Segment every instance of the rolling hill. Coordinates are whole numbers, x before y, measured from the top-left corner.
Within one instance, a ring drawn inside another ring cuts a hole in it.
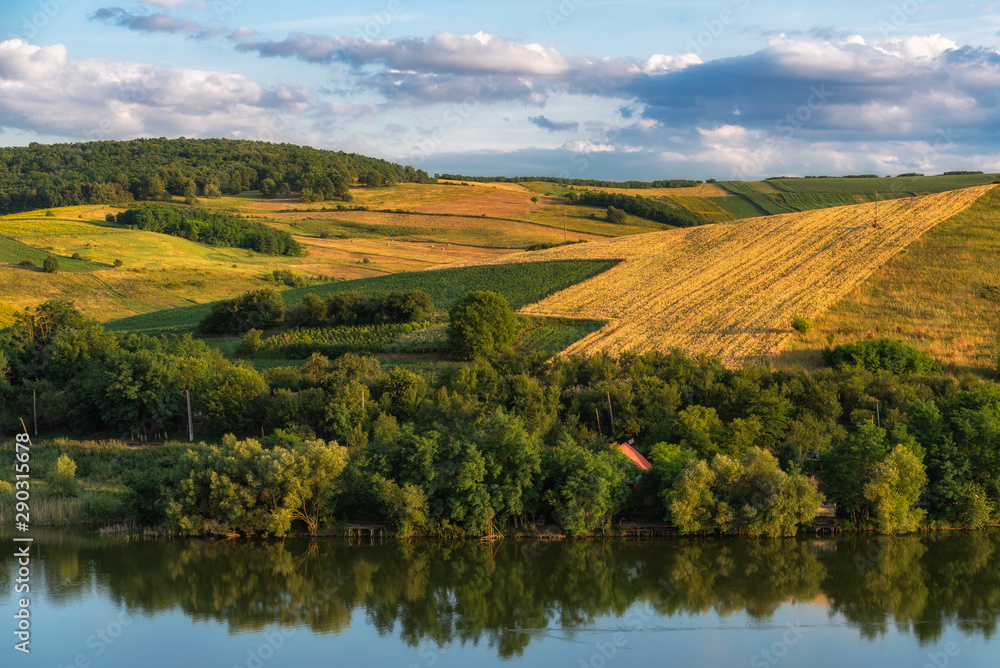
[[[970,207],[994,186],[977,187],[885,202],[757,218],[735,223],[704,226],[552,249],[530,255],[520,254],[489,260],[490,264],[547,260],[618,259],[621,263],[609,271],[522,309],[522,313],[539,316],[578,317],[609,320],[606,326],[569,347],[567,353],[584,353],[659,350],[681,347],[688,352],[718,355],[729,365],[764,360],[792,339],[790,320],[795,314],[814,319],[868,278],[875,270],[934,226]],[[873,227],[877,205],[879,222]]]

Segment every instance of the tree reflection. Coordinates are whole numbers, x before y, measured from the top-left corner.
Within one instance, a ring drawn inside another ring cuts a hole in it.
[[[164,610],[180,610],[194,619],[224,622],[232,632],[255,632],[271,625],[307,628],[315,634],[335,634],[347,629],[360,614],[382,635],[396,635],[410,646],[488,643],[502,658],[518,657],[539,633],[554,626],[568,633],[591,626],[600,616],[624,616],[636,603],[647,603],[661,616],[746,614],[756,621],[768,622],[783,604],[817,602],[858,629],[864,638],[877,638],[893,627],[926,643],[938,641],[948,629],[992,638],[1000,611],[1000,531],[937,533],[900,537],[850,536],[819,540],[675,539],[643,542],[587,540],[540,542],[507,540],[493,546],[474,541],[412,542],[354,545],[342,540],[226,541],[106,538],[54,531],[38,534],[34,563],[50,599],[68,601],[88,595],[95,587],[128,612],[151,615]],[[17,571],[13,557],[0,558],[0,573]]]

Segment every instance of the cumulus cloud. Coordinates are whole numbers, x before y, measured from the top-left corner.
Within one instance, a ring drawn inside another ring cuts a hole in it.
[[[181,134],[192,136],[275,135],[275,120],[283,114],[305,115],[313,108],[312,95],[299,85],[263,86],[237,74],[201,70],[161,68],[142,63],[109,61],[100,59],[71,60],[63,45],[40,47],[15,39],[0,43],[0,126],[38,132],[42,134],[94,139]]]
[[[955,48],[955,42],[936,36],[904,38],[869,44],[852,37],[835,43],[773,38],[767,48],[753,54],[719,60],[654,77],[635,77],[624,88],[645,105],[643,115],[670,127],[722,127],[733,122],[735,108],[742,127],[764,130],[784,136],[806,134],[824,138],[848,139],[868,135],[899,139],[922,139],[949,125],[994,124],[1000,120],[1000,96],[996,93],[1000,78],[1000,56],[994,52]]]
[[[550,132],[577,131],[579,127],[579,123],[575,121],[553,121],[542,115],[528,118],[529,122],[540,128]]]

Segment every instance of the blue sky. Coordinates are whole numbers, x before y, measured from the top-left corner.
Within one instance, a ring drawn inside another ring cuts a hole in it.
[[[342,2],[235,0],[7,0],[0,20],[0,145],[165,136],[252,138],[358,152],[415,165],[433,173],[552,175],[598,179],[753,178],[780,175],[925,172],[966,169],[1000,172],[1000,2],[909,0],[887,4],[849,0],[832,3],[738,0],[604,2],[597,0],[485,3],[390,0]]]

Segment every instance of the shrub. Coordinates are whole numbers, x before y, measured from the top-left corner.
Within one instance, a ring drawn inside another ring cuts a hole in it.
[[[7,497],[13,495],[14,490],[13,486],[8,482],[0,479],[0,497]]]
[[[30,267],[34,267],[36,266],[33,261],[26,259],[22,260],[18,263],[19,266]]]
[[[854,344],[844,344],[823,351],[824,364],[831,367],[858,366],[870,371],[887,370],[897,374],[908,373],[927,373],[939,370],[939,366],[930,355],[904,343],[885,338],[862,341]]]
[[[76,465],[75,461],[65,454],[61,454],[58,459],[55,467],[48,475],[46,479],[49,485],[50,491],[54,494],[62,496],[74,496],[76,493]]]
[[[619,224],[623,224],[627,222],[627,215],[624,211],[613,206],[608,206],[606,216],[608,223]]]
[[[258,329],[250,329],[245,335],[236,350],[237,356],[246,356],[251,355],[261,350],[262,346],[261,337],[262,331]]]
[[[74,252],[71,257],[71,259],[76,260],[81,260],[83,259],[79,252]]]
[[[503,352],[511,348],[517,333],[517,320],[505,297],[491,291],[473,291],[453,305],[449,313],[449,326],[448,335],[453,354],[460,359],[472,359],[479,355],[494,351]]]
[[[122,266],[124,264],[122,260],[117,258],[113,260],[113,266],[117,268]]]
[[[57,273],[60,267],[59,260],[54,256],[50,255],[46,257],[43,263],[43,270],[48,273]]]
[[[245,333],[252,329],[265,329],[271,327],[284,316],[284,304],[280,294],[269,287],[254,291],[249,291],[237,298],[216,303],[209,314],[199,324],[199,329],[202,333],[211,334]]]
[[[800,334],[804,335],[810,331],[813,326],[813,322],[802,316],[794,316],[791,320],[791,327]]]

